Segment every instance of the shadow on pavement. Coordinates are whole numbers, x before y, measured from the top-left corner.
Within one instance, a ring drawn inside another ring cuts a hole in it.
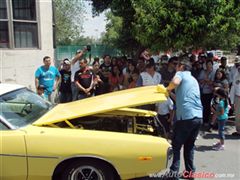
[[[206,133],[208,134],[204,134],[203,137],[202,135],[203,139],[218,139],[218,134],[214,133],[215,134],[210,133]],[[226,135],[225,133],[225,138],[228,139],[234,139],[239,140],[240,138],[240,136]]]
[[[203,152],[208,151],[216,151],[212,149],[214,148],[211,146],[202,145],[198,145],[196,146],[195,147],[195,151]]]

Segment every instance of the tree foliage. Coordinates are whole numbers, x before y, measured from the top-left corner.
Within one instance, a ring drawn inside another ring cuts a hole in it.
[[[133,7],[132,2],[131,0],[90,0],[88,1],[92,1],[93,9],[93,15],[97,15],[107,9],[110,9],[110,12],[107,12],[106,14],[108,22],[106,28],[107,32],[103,38],[103,43],[110,45],[122,50],[123,53],[135,52],[141,45],[136,39],[134,34],[133,27],[133,22],[135,18],[135,11]]]
[[[178,49],[188,47],[199,47],[203,46],[208,48],[213,47],[234,47],[238,41],[239,43],[240,29],[240,10],[239,1],[233,0],[187,0],[175,1],[171,0],[167,1],[161,0],[134,0],[134,8],[136,12],[135,16],[136,18],[134,24],[136,37],[141,43],[147,46],[163,49],[173,48],[174,49]]]
[[[240,41],[240,0],[146,0],[96,0],[92,0],[93,4],[93,10],[95,15],[105,10],[105,9],[110,8],[112,15],[110,16],[106,34],[115,46],[125,49],[137,48],[143,46],[161,50],[170,49],[180,49],[192,47],[195,48],[201,47],[210,48],[220,48],[229,49],[235,47]]]
[[[56,28],[56,40],[58,45],[64,45],[71,44],[73,40],[75,40],[79,38],[83,28],[82,27],[84,16],[84,6],[81,0],[54,0]]]

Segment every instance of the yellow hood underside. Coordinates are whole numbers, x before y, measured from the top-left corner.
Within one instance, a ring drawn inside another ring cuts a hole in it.
[[[121,109],[123,108],[132,107],[148,104],[164,101],[166,101],[167,92],[165,87],[162,84],[157,86],[149,86],[136,88],[109,93],[102,95],[88,98],[68,103],[62,104],[57,105],[39,119],[32,124],[35,125],[46,125],[55,123],[76,118],[97,114],[99,114]]]

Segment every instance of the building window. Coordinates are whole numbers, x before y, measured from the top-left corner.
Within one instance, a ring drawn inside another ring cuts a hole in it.
[[[6,0],[0,0],[0,19],[7,19],[7,13]]]
[[[12,0],[12,7],[13,15],[13,19],[24,20],[36,20],[36,4],[35,0]]]
[[[36,48],[38,47],[38,42],[37,25],[35,24],[26,23],[18,22],[14,22],[14,29],[15,47],[17,48],[37,47]]]
[[[38,33],[38,25],[36,7],[36,0],[0,0],[0,24],[1,22],[0,31],[0,48],[38,48],[39,46]],[[9,15],[9,17],[6,16]],[[10,43],[9,41],[10,38]]]
[[[9,33],[8,22],[7,11],[6,0],[0,0],[0,48],[9,48]]]

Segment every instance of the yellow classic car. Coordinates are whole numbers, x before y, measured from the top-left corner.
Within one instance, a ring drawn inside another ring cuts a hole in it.
[[[150,86],[115,92],[69,103],[64,104],[52,105],[31,91],[21,85],[0,84],[0,180],[78,180],[82,179],[89,180],[106,180],[129,179],[147,176],[152,173],[155,173],[167,168],[172,158],[171,146],[166,139],[149,134],[154,133],[158,135],[157,120],[153,118],[157,115],[155,112],[131,108],[134,107],[166,100],[166,89],[162,86]]]

